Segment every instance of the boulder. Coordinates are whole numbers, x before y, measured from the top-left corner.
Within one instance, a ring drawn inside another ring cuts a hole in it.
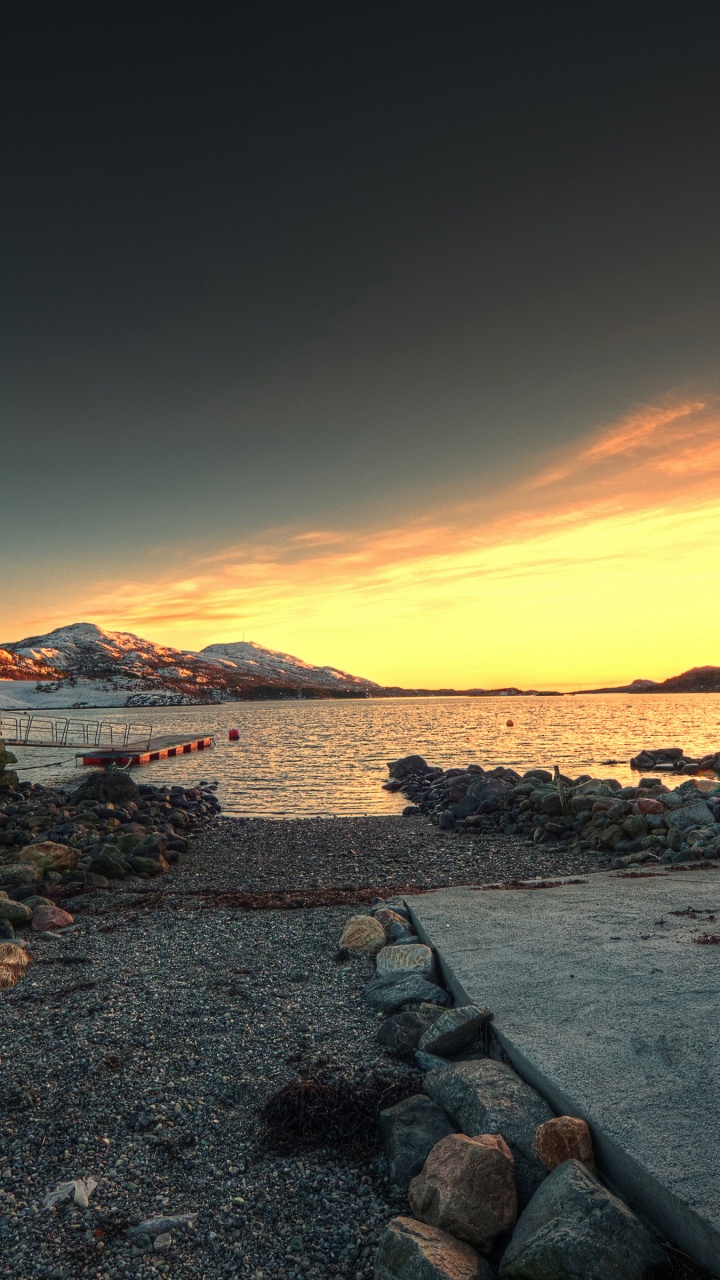
[[[479,1135],[471,1138],[463,1134],[451,1134],[440,1141],[430,1153],[420,1174],[411,1181],[408,1195],[411,1209],[418,1218],[469,1243],[483,1252],[489,1252],[498,1236],[511,1227],[516,1220],[517,1206],[513,1161],[509,1148],[500,1135]]]
[[[339,947],[360,955],[373,956],[386,946],[386,938],[384,928],[374,917],[367,915],[353,915],[346,923],[339,941]]]
[[[60,872],[75,869],[80,855],[78,850],[64,844],[48,840],[28,845],[21,849],[19,857],[21,863],[33,863],[43,871],[51,870]]]
[[[394,761],[388,763],[388,768],[391,778],[402,780],[413,774],[424,774],[428,769],[428,765],[424,758],[418,755],[409,755]]]
[[[418,975],[409,974],[396,978],[375,978],[365,986],[364,993],[369,1002],[376,1008],[388,1013],[394,1012],[406,1005],[424,1003],[436,1004],[444,1006],[450,1004],[450,997],[446,991]]]
[[[117,848],[120,853],[124,855],[128,855],[134,852],[142,841],[144,837],[137,833],[125,833],[117,840]]]
[[[137,875],[155,876],[168,873],[170,869],[170,865],[161,854],[154,858],[131,855],[128,859],[130,865]]]
[[[423,1081],[424,1091],[436,1101],[465,1134],[494,1133],[502,1135],[513,1153],[519,1202],[522,1207],[529,1201],[548,1173],[532,1148],[538,1126],[553,1118],[552,1113],[545,1101],[507,1065],[492,1059],[475,1059],[446,1065],[430,1071]]]
[[[116,879],[123,878],[129,873],[117,854],[114,846],[105,844],[93,858],[92,863],[92,871],[109,879]]]
[[[596,1170],[591,1134],[587,1123],[579,1118],[567,1116],[558,1116],[546,1122],[538,1128],[533,1143],[533,1150],[546,1168],[551,1171],[560,1164],[571,1159],[579,1160],[583,1164],[594,1174]]]
[[[23,903],[8,899],[2,899],[0,902],[0,919],[6,920],[15,925],[27,923],[32,917],[32,908],[27,906]]]
[[[645,816],[650,815],[660,815],[664,813],[665,807],[663,803],[656,799],[647,797],[638,799],[637,806],[640,813]]]
[[[415,1008],[390,1016],[380,1025],[377,1037],[379,1043],[398,1055],[410,1057],[418,1047],[421,1037],[441,1014],[441,1010],[437,1005],[421,1004]]]
[[[561,1164],[548,1176],[521,1217],[500,1265],[500,1280],[591,1280],[645,1280],[652,1267],[660,1267],[665,1261],[664,1250],[631,1210],[602,1186],[583,1164],[571,1159]]]
[[[455,1132],[454,1128],[443,1111],[423,1093],[412,1096],[391,1107],[380,1111],[379,1124],[387,1160],[390,1180],[405,1191],[414,1177],[420,1173],[430,1152],[442,1139]]]
[[[134,856],[150,857],[155,858],[166,853],[168,842],[166,837],[158,833],[150,833],[144,837],[140,841],[133,850]]]
[[[17,790],[19,783],[19,779],[17,771],[4,769],[0,773],[0,789]]]
[[[435,975],[435,963],[432,950],[426,945],[419,943],[411,943],[384,947],[376,956],[376,966],[378,977],[387,978],[409,975],[416,975],[431,981]]]
[[[30,958],[27,952],[20,946],[11,942],[1,942],[0,947],[0,990],[12,988],[24,974],[30,962]]]
[[[492,1280],[494,1274],[488,1263],[469,1246],[436,1228],[407,1217],[397,1217],[389,1223],[381,1240],[375,1259],[374,1280]]]
[[[31,884],[42,879],[41,869],[36,864],[11,864],[0,867],[0,884],[9,886]]]
[[[476,1005],[467,1005],[449,1009],[442,1013],[423,1034],[417,1046],[421,1051],[445,1057],[461,1052],[469,1047],[483,1034],[492,1015],[489,1010]]]
[[[388,940],[392,940],[393,936],[393,929],[402,929],[405,933],[410,932],[411,928],[408,918],[389,908],[383,907],[372,912],[373,917],[380,923],[384,930]]]
[[[32,930],[40,932],[66,928],[74,923],[74,916],[53,904],[36,908],[32,915]]]
[[[9,920],[0,918],[0,942],[9,941],[13,940],[15,937],[15,931],[13,925]]]
[[[72,794],[70,802],[74,805],[78,805],[84,800],[98,801],[104,803],[121,803],[128,800],[136,800],[140,794],[137,786],[128,773],[114,770],[100,770],[91,774],[83,780]]]
[[[695,799],[679,808],[671,809],[665,816],[666,825],[670,829],[676,829],[682,831],[686,831],[692,828],[713,825],[715,820],[713,812],[703,800]]]

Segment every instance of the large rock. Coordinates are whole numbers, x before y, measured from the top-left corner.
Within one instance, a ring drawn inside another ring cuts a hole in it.
[[[532,1148],[537,1128],[552,1117],[552,1112],[543,1099],[508,1066],[491,1059],[477,1059],[448,1065],[430,1071],[423,1081],[423,1088],[443,1109],[465,1134],[500,1133],[507,1142],[514,1157],[519,1202],[522,1206],[529,1201],[548,1173]]]
[[[426,945],[419,943],[412,943],[384,947],[376,956],[376,966],[378,977],[387,978],[413,974],[431,981],[435,975],[435,963],[432,950]]]
[[[396,978],[375,978],[365,986],[364,993],[369,1002],[376,1008],[391,1014],[409,1004],[429,1003],[444,1006],[450,1004],[450,997],[445,990],[417,975],[410,974]]]
[[[0,867],[0,885],[16,886],[34,883],[42,879],[42,872],[36,864],[12,864]]]
[[[404,779],[412,774],[424,774],[428,769],[428,765],[424,758],[418,755],[410,755],[388,763],[388,768],[391,778],[400,780]]]
[[[693,827],[713,826],[715,820],[713,812],[703,800],[695,800],[690,803],[684,805],[680,808],[670,810],[665,816],[665,821],[668,828],[686,831]]]
[[[24,974],[30,962],[30,958],[27,952],[20,946],[11,942],[2,942],[0,946],[0,990],[12,988]]]
[[[142,876],[155,876],[169,873],[170,865],[161,854],[154,858],[131,855],[128,860],[135,873]]]
[[[375,1259],[374,1280],[492,1280],[494,1274],[486,1261],[469,1246],[438,1229],[408,1217],[397,1217],[389,1223],[381,1240]]]
[[[438,1006],[421,1004],[415,1008],[390,1016],[384,1020],[378,1031],[377,1038],[379,1043],[393,1052],[402,1056],[411,1057],[418,1047],[421,1037],[441,1014],[441,1010]]]
[[[666,1256],[659,1244],[627,1206],[605,1189],[581,1162],[573,1160],[559,1165],[546,1179],[521,1217],[501,1263],[500,1280],[645,1280],[651,1267],[663,1265]]]
[[[379,1124],[387,1160],[390,1180],[405,1191],[414,1177],[420,1173],[430,1152],[440,1140],[456,1131],[443,1111],[424,1094],[416,1094],[391,1107],[380,1111]]]
[[[32,931],[42,932],[65,928],[75,923],[72,915],[58,906],[53,904],[40,906],[32,913]]]
[[[360,955],[374,956],[386,946],[386,938],[383,926],[373,916],[357,914],[349,918],[345,925],[339,941],[339,947]]]
[[[410,1207],[417,1217],[433,1226],[438,1227],[471,1244],[482,1252],[489,1252],[498,1236],[515,1224],[517,1203],[512,1154],[501,1135],[479,1135],[471,1138],[463,1134],[451,1134],[438,1143],[430,1153],[420,1174],[412,1180],[409,1190]]]
[[[139,795],[139,789],[128,773],[112,770],[102,770],[92,773],[76,788],[71,797],[71,802],[76,805],[85,800],[90,800],[116,804],[131,799],[137,799]]]
[[[452,1008],[442,1013],[422,1035],[418,1047],[421,1051],[444,1057],[461,1052],[470,1047],[483,1032],[492,1016],[489,1010],[476,1005],[468,1005]]]
[[[8,921],[14,925],[27,923],[32,917],[32,909],[24,904],[10,899],[4,898],[0,900],[0,918]]]
[[[79,854],[78,850],[64,844],[48,840],[28,845],[21,849],[18,860],[23,863],[32,863],[44,871],[50,870],[57,871],[74,870],[77,865]]]
[[[533,1149],[545,1167],[550,1172],[560,1164],[571,1159],[578,1160],[595,1173],[596,1169],[591,1135],[587,1123],[579,1118],[567,1116],[558,1116],[546,1122],[538,1128],[533,1144]]]
[[[98,853],[93,856],[92,863],[92,871],[109,879],[118,879],[123,878],[128,874],[128,870],[112,845],[107,845],[102,847]]]

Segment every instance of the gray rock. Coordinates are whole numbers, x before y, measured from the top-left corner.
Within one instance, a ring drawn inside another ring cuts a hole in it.
[[[416,1003],[429,1003],[443,1006],[450,1004],[450,997],[446,991],[418,975],[409,974],[401,977],[387,979],[379,977],[374,979],[365,986],[364,993],[369,1002],[376,1008],[389,1013],[395,1012],[404,1006]]]
[[[418,755],[409,755],[392,762],[388,762],[388,767],[391,778],[399,779],[403,779],[413,774],[424,774],[428,769],[428,765],[424,758]]]
[[[93,857],[92,862],[93,873],[101,875],[109,879],[124,878],[127,874],[127,868],[116,853],[115,847],[111,845],[106,845]]]
[[[662,1265],[665,1260],[664,1250],[630,1209],[603,1187],[584,1165],[575,1159],[559,1165],[546,1179],[519,1220],[500,1267],[500,1280],[644,1280],[651,1267]]]
[[[171,1216],[159,1217],[145,1220],[127,1229],[127,1234],[131,1236],[148,1235],[154,1238],[165,1233],[170,1232],[193,1222],[197,1219],[198,1211],[194,1211]]]
[[[42,879],[42,870],[34,864],[17,863],[0,867],[0,884],[10,886],[29,884]]]
[[[410,1097],[391,1107],[380,1111],[379,1123],[391,1181],[406,1191],[412,1178],[420,1172],[432,1148],[443,1138],[456,1131],[443,1110],[426,1095],[421,1093]]]
[[[489,1010],[473,1005],[467,1005],[449,1009],[440,1015],[429,1029],[424,1032],[418,1044],[420,1050],[427,1053],[447,1057],[469,1048],[483,1032],[492,1016]]]
[[[467,1061],[448,1064],[430,1071],[423,1081],[424,1091],[438,1103],[467,1136],[498,1133],[505,1139],[514,1156],[519,1205],[527,1204],[548,1174],[533,1150],[533,1142],[538,1126],[552,1118],[553,1113],[543,1099],[508,1066],[491,1059],[474,1059]]]
[[[128,773],[101,770],[93,773],[78,786],[71,796],[71,802],[76,805],[83,800],[95,800],[103,802],[119,803],[130,799],[135,800],[139,795],[139,789]]]
[[[419,1069],[424,1072],[428,1072],[439,1066],[445,1065],[445,1059],[441,1057],[428,1053],[416,1050],[414,1054],[414,1060]]]
[[[5,919],[0,919],[0,942],[9,941],[13,940],[15,937],[15,931],[10,921]]]
[[[440,1015],[441,1010],[437,1005],[421,1004],[415,1008],[390,1016],[382,1023],[377,1036],[379,1043],[398,1055],[411,1056],[418,1046],[421,1037]]]
[[[411,974],[432,980],[435,975],[435,962],[432,950],[426,945],[419,943],[412,943],[404,945],[386,946],[376,955],[376,969],[378,976],[386,978]]]
[[[22,903],[8,899],[0,900],[0,919],[8,920],[11,924],[16,925],[26,923],[32,919],[32,908]]]
[[[481,1258],[470,1245],[456,1239],[444,1231],[407,1217],[397,1217],[387,1225],[375,1258],[374,1280],[493,1280],[494,1273],[485,1259]]]
[[[695,827],[702,827],[714,824],[714,816],[708,805],[703,800],[693,800],[692,802],[671,810],[665,816],[666,826],[670,829],[685,831]]]

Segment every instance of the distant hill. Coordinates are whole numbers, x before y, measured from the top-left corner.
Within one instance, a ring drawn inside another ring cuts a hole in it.
[[[375,683],[330,667],[316,667],[290,655],[269,650],[249,641],[212,645],[200,652],[178,650],[141,639],[130,633],[106,631],[91,623],[75,623],[44,634],[0,645],[0,680],[41,681],[42,687],[27,705],[184,705],[240,699],[303,697],[316,698],[362,696],[381,689]]]
[[[640,694],[647,693],[699,693],[720,692],[720,667],[712,666],[694,667],[678,675],[659,682],[646,679],[636,679],[630,684],[622,686],[579,691],[589,693],[623,692]]]

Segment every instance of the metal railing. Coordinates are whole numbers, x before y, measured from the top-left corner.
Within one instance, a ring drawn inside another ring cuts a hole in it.
[[[139,723],[120,723],[53,717],[32,713],[12,714],[2,711],[0,715],[0,738],[4,738],[8,745],[61,747],[121,749],[131,744],[149,751],[153,732],[153,726]]]

